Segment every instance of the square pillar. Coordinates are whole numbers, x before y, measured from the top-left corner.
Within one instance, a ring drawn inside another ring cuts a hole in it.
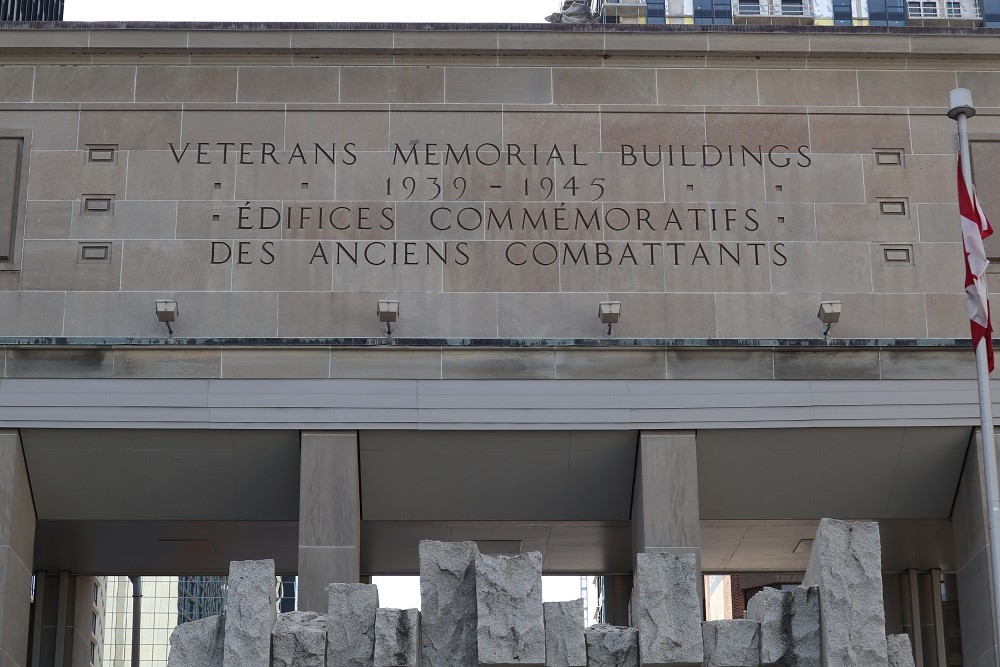
[[[633,498],[632,522],[633,536],[633,548],[634,552],[694,553],[696,557],[700,574],[700,535],[696,435],[694,431],[643,431],[640,435]]]
[[[973,434],[960,480],[952,515],[954,533],[956,569],[963,659],[967,665],[998,665],[1000,656],[994,631],[994,618],[997,611],[993,608],[987,506],[981,431],[977,427]]]
[[[20,437],[17,431],[1,431],[0,436],[0,664],[27,667],[30,606],[30,596],[36,516]]]
[[[299,580],[299,610],[326,613],[328,603],[327,586],[331,583],[358,583],[360,578],[360,490],[358,437],[356,432],[305,432],[301,434],[298,576]]]

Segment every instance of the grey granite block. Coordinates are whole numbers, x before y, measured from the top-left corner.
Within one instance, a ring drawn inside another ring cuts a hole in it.
[[[420,639],[420,612],[415,609],[402,610],[389,608],[380,608],[376,611],[374,657],[374,667],[420,667],[421,644]]]
[[[586,628],[585,635],[588,667],[639,667],[638,632],[635,628],[622,627],[605,624],[596,624]]]
[[[760,667],[761,662],[760,639],[760,625],[757,621],[747,620],[722,620],[702,623],[704,650],[704,667]]]
[[[888,661],[889,667],[914,667],[915,663],[914,655],[910,638],[907,634],[887,635]]]
[[[878,523],[852,523],[824,518],[818,527],[803,585],[819,587],[820,599],[822,653],[824,667],[884,667],[888,665],[882,578],[880,537]]]
[[[545,635],[545,667],[586,667],[586,647],[582,622],[585,612],[583,599],[561,602],[543,602],[543,608]]]
[[[701,665],[704,658],[702,631],[702,606],[699,589],[697,560],[695,554],[639,553],[636,561],[635,580],[632,597],[632,617],[639,634],[639,657],[643,665]]]
[[[327,664],[342,667],[374,667],[375,622],[378,605],[378,591],[375,585],[334,583],[328,586],[329,598],[327,624]]]
[[[419,545],[421,612],[422,667],[464,667],[478,664],[477,637],[477,610],[475,560],[479,553],[476,542],[443,542],[424,540]]]
[[[278,615],[272,634],[272,667],[326,667],[326,616],[315,612],[297,611]]]
[[[790,591],[783,592],[773,588],[765,588],[751,599],[747,605],[746,618],[760,622],[761,663],[766,666],[783,665],[794,665],[798,667],[821,667],[820,612],[819,592],[817,588],[800,586]]]
[[[170,637],[170,650],[166,667],[222,667],[223,661],[226,620],[224,616],[212,616],[200,620],[181,624],[174,629]]]
[[[477,632],[479,664],[503,667],[518,665],[545,665],[545,639],[541,585],[542,557],[538,551],[513,556],[479,554],[476,559],[476,586],[478,619]]]
[[[235,561],[230,563],[224,645],[223,667],[270,667],[271,649],[271,632],[276,620],[276,587],[275,568],[273,560]]]

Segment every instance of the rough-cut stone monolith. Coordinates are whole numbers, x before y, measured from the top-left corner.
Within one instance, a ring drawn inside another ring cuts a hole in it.
[[[374,667],[420,667],[420,612],[415,609],[402,610],[389,608],[379,608],[376,613],[375,630]]]
[[[224,637],[226,624],[224,616],[212,616],[200,620],[181,624],[175,627],[170,637],[170,649],[166,667],[222,667],[224,652]]]
[[[422,667],[465,667],[478,664],[477,637],[477,610],[475,560],[479,552],[475,542],[453,542],[421,541],[419,547],[421,604],[421,617]]]
[[[375,622],[378,605],[378,594],[376,585],[346,583],[335,583],[328,586],[327,647],[327,664],[339,667],[374,667]]]
[[[818,586],[820,594],[821,640],[824,667],[884,667],[888,666],[879,530],[878,523],[853,523],[823,518],[817,531],[803,585]]]
[[[819,592],[817,588],[800,586],[785,592],[766,587],[749,601],[746,611],[746,618],[760,622],[761,663],[766,667],[780,665],[784,667],[821,667],[820,612]]]
[[[273,560],[235,561],[230,563],[228,582],[227,605],[223,667],[270,667],[271,650],[271,632],[276,620],[276,587],[275,568]]]
[[[538,551],[513,556],[478,554],[475,566],[478,621],[477,630],[478,664],[492,666],[545,665],[545,639],[541,582],[542,558]]]
[[[604,624],[596,624],[586,628],[585,637],[588,667],[639,667],[638,633],[637,629]]]
[[[639,658],[642,665],[701,666],[704,658],[702,631],[702,605],[699,593],[697,561],[695,554],[638,553],[632,596],[632,623],[639,631]]]
[[[914,655],[910,638],[907,634],[887,635],[887,641],[888,661],[889,667],[915,667],[915,662]]]
[[[586,647],[582,622],[585,614],[584,599],[561,602],[543,602],[545,641],[545,667],[585,667],[587,662],[586,657]]]
[[[313,612],[296,611],[278,615],[272,634],[272,667],[325,667],[326,645],[326,616]]]
[[[761,662],[759,637],[760,625],[757,621],[745,620],[706,621],[702,624],[704,651],[704,667],[760,667]]]

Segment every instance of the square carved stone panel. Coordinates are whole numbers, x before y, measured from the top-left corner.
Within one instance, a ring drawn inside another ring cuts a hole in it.
[[[4,269],[15,268],[15,250],[21,221],[24,216],[24,204],[27,182],[27,150],[28,138],[25,133],[0,131],[0,270]]]

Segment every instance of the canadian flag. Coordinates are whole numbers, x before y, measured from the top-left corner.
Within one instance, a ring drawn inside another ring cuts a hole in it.
[[[991,226],[980,206],[971,182],[966,180],[962,167],[961,155],[959,155],[958,166],[958,197],[965,255],[965,287],[969,312],[973,347],[977,348],[980,341],[985,337],[989,372],[994,370],[994,359],[992,345],[992,328],[989,309],[988,292],[985,274],[988,264],[983,241],[993,233]]]

